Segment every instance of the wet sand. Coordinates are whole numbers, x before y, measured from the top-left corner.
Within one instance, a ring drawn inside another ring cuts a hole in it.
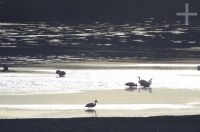
[[[0,104],[84,104],[88,102],[92,101],[96,99],[99,100],[99,104],[136,104],[134,103],[141,104],[148,104],[167,103],[171,103],[176,104],[194,102],[200,102],[200,90],[178,89],[165,89],[167,88],[159,89],[152,89],[152,92],[149,92],[149,90],[142,90],[139,92],[138,90],[130,89],[126,88],[128,89],[107,90],[98,90],[82,91],[75,93],[66,93],[54,94],[50,94],[18,95],[0,95]]]
[[[128,89],[130,90],[102,90],[88,91],[84,91],[77,93],[50,94],[26,95],[8,95],[0,96],[0,118],[6,119],[7,118],[60,118],[83,117],[144,117],[148,116],[169,115],[193,115],[200,114],[200,91],[196,90],[187,90],[165,89],[152,89],[152,93],[147,90],[136,91]],[[97,105],[92,111],[88,111],[84,106],[87,102],[92,102],[97,99],[99,102]],[[45,109],[45,105],[48,105],[49,108]],[[139,107],[138,109],[134,107]]]

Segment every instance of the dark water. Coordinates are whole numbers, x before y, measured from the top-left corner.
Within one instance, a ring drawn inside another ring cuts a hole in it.
[[[144,61],[170,61],[199,60],[200,56],[200,25],[196,24],[192,24],[189,26],[185,26],[181,24],[182,22],[171,23],[166,21],[158,22],[154,22],[153,17],[147,21],[129,24],[117,24],[105,23],[81,24],[71,25],[63,23],[47,23],[43,22],[37,23],[0,23],[0,59],[1,63],[10,63],[10,62],[19,64],[32,63],[41,63],[45,61],[49,62],[57,60],[58,61],[90,60],[123,61],[131,61],[135,60]]]

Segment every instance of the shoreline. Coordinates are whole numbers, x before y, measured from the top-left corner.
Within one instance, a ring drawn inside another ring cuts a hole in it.
[[[193,61],[189,62],[185,61],[181,62],[173,61],[152,61],[148,62],[138,61],[129,62],[117,61],[74,61],[70,62],[66,61],[67,62],[54,62],[35,64],[24,64],[20,65],[16,64],[10,64],[10,68],[25,68],[44,69],[53,69],[57,68],[66,69],[84,69],[82,70],[91,69],[162,69],[160,70],[167,69],[197,69],[198,64],[199,65],[198,61]],[[15,70],[12,72],[16,72]],[[12,71],[11,69],[10,73]]]

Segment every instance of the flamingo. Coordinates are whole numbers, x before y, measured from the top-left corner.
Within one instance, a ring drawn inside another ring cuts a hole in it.
[[[152,91],[150,87],[151,83],[152,85],[152,77],[149,81],[143,80],[141,80],[140,77],[138,77],[139,79],[138,83],[142,86],[143,86],[144,89],[147,88],[149,89],[149,92],[153,92]],[[139,93],[140,91],[141,87],[140,89],[139,87]]]
[[[152,78],[148,81],[144,80],[141,80],[140,77],[138,77],[139,79],[138,83],[145,88],[150,86],[152,83]]]
[[[10,67],[6,64],[4,64],[3,67],[3,72],[8,72],[9,68]]]
[[[59,77],[64,77],[66,73],[65,72],[65,71],[58,70],[57,69],[56,74],[59,74]]]
[[[96,100],[95,99],[94,103],[89,103],[84,106],[88,108],[88,109],[91,108],[91,109],[96,106],[96,104],[99,102]]]
[[[197,66],[197,70],[200,70],[200,66]]]
[[[132,82],[129,82],[124,85],[129,86],[129,88],[137,88],[137,84],[136,84]]]

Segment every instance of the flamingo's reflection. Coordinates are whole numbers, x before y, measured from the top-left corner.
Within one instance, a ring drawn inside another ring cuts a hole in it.
[[[141,89],[142,90],[149,91],[151,94],[152,92],[152,88],[150,87],[140,87],[138,90],[139,93]]]
[[[97,117],[97,113],[96,110],[91,109],[88,109],[84,111],[87,112],[89,114],[94,115],[92,116]]]

